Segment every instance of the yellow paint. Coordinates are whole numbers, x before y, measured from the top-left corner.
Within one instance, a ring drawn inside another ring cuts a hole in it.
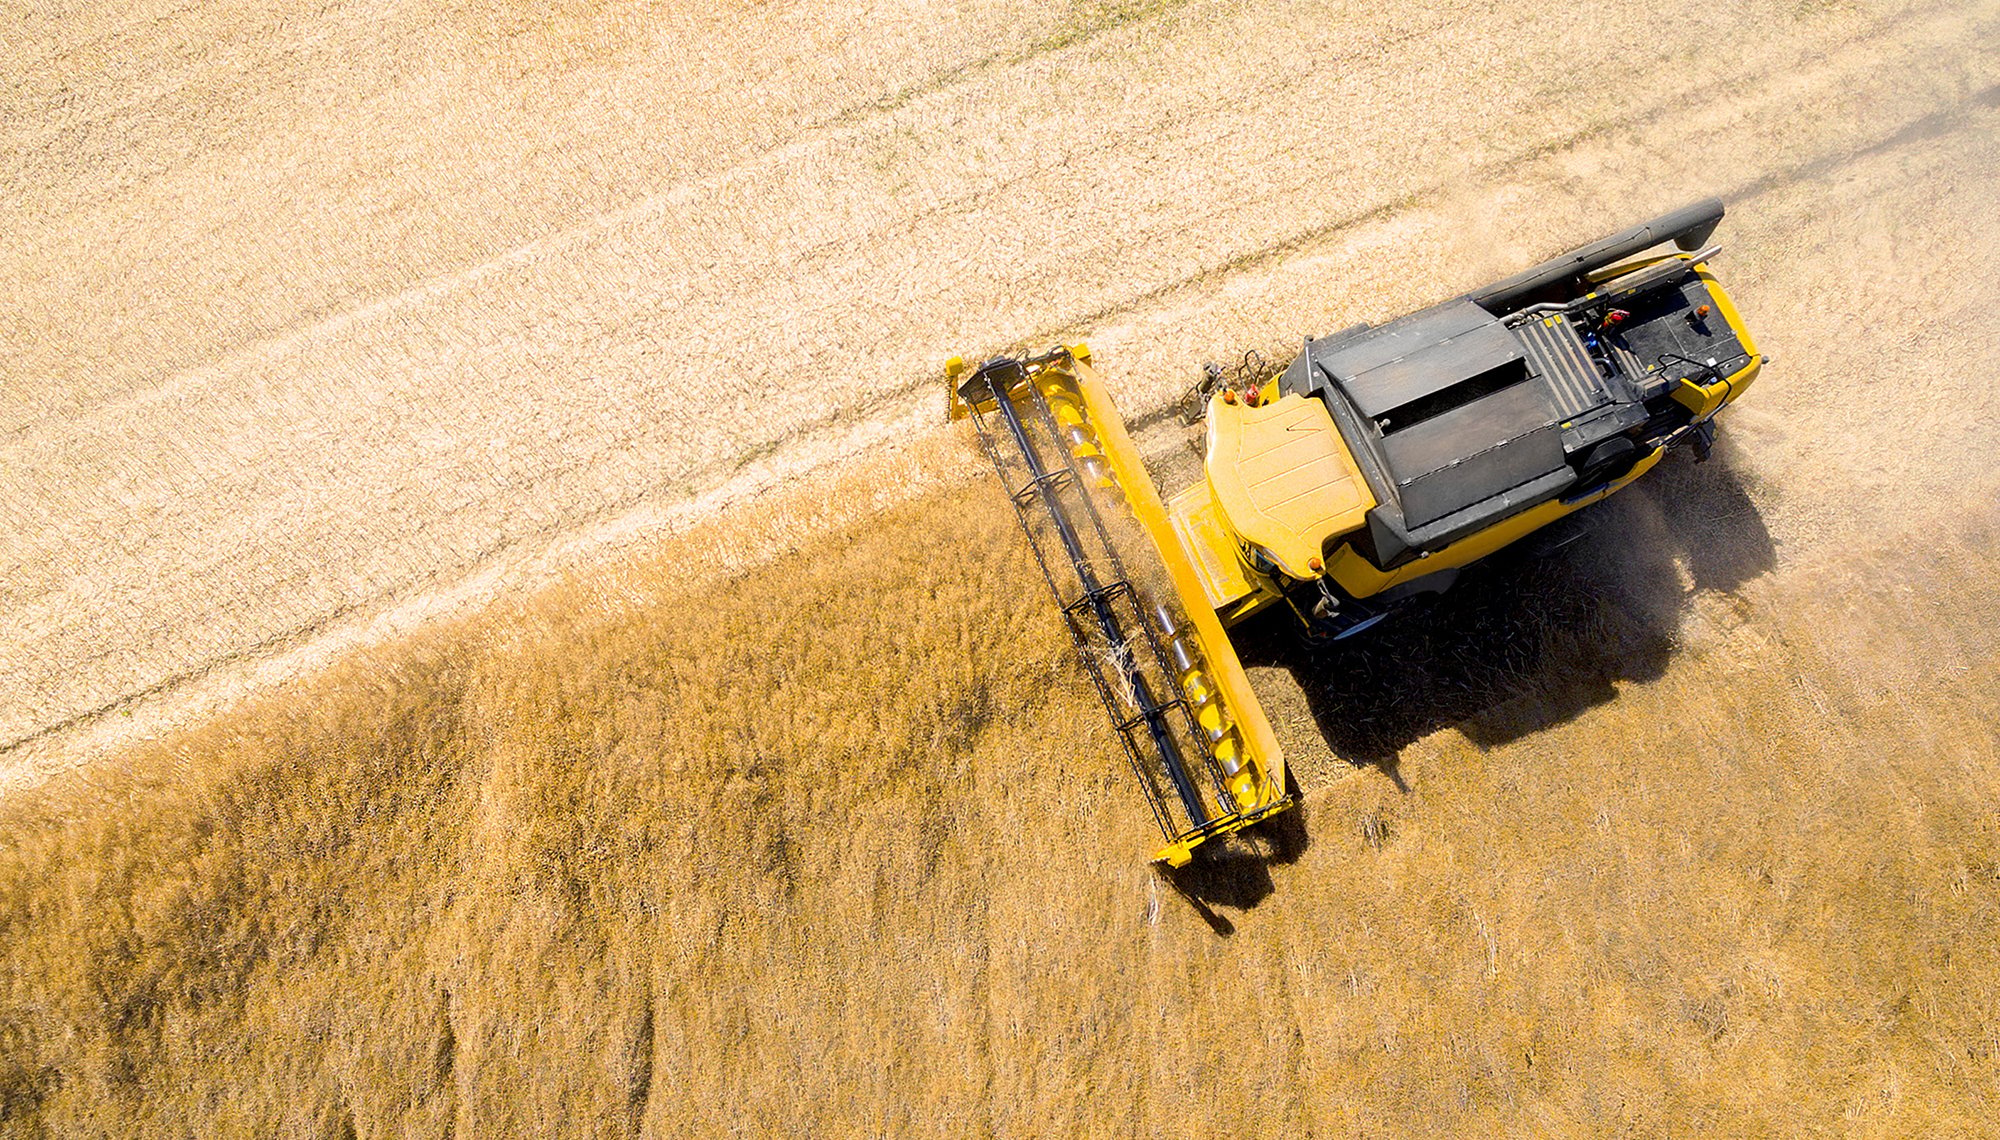
[[[1192,485],[1173,497],[1168,504],[1169,518],[1182,548],[1189,554],[1210,609],[1224,611],[1258,590],[1237,554],[1233,538],[1220,516],[1208,484],[1204,482]]]
[[[1242,541],[1264,549],[1284,573],[1299,581],[1317,577],[1308,562],[1319,557],[1327,540],[1358,528],[1376,501],[1321,399],[1289,394],[1255,406],[1211,397],[1208,409],[1206,467],[1213,504],[1221,522]]]
[[[1392,571],[1381,571],[1349,545],[1343,545],[1328,563],[1327,574],[1353,597],[1362,598],[1442,570],[1465,566],[1564,516],[1600,500],[1621,489],[1653,467],[1664,456],[1664,449],[1658,449],[1638,462],[1627,475],[1606,485],[1603,489],[1575,501],[1550,500]]]
[[[1039,398],[1053,417],[1079,473],[1112,500],[1120,500],[1146,532],[1167,572],[1187,623],[1183,635],[1192,638],[1197,664],[1177,679],[1203,739],[1190,742],[1208,748],[1225,775],[1225,786],[1236,810],[1219,815],[1204,826],[1177,835],[1154,857],[1173,866],[1184,865],[1201,842],[1236,831],[1290,806],[1282,750],[1210,599],[1210,590],[1226,591],[1249,584],[1238,571],[1236,586],[1228,585],[1233,550],[1223,526],[1210,520],[1204,535],[1184,544],[1112,402],[1091,366],[1089,348],[1080,344],[1053,359],[1025,364],[1022,381],[1004,395],[1015,402]],[[953,357],[945,367],[951,390],[949,415],[955,419],[994,408],[993,398],[969,408],[956,389],[968,369],[962,358]],[[1220,559],[1210,535],[1224,543]],[[1216,582],[1205,586],[1204,572]]]
[[[1072,375],[1109,467],[1115,475],[1129,507],[1152,541],[1169,573],[1181,607],[1191,625],[1208,674],[1241,738],[1242,770],[1248,774],[1240,791],[1232,787],[1240,810],[1212,822],[1206,829],[1180,837],[1157,857],[1171,863],[1205,839],[1230,832],[1289,806],[1282,750],[1237,655],[1211,604],[1187,549],[1183,547],[1157,491],[1125,429],[1123,421],[1091,365],[1088,347],[1076,344],[1067,370],[1058,362],[1047,367]]]

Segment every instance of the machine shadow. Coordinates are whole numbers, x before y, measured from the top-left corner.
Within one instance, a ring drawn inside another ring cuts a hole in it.
[[[1214,909],[1217,905],[1248,911],[1276,891],[1270,868],[1296,862],[1311,845],[1303,813],[1293,809],[1271,817],[1223,841],[1213,841],[1200,850],[1193,861],[1181,868],[1155,867],[1160,877],[1195,910],[1216,934],[1226,937],[1234,934],[1234,924]],[[1297,793],[1296,783],[1291,783],[1291,792]]]
[[[1397,763],[1405,746],[1440,727],[1456,727],[1482,748],[1503,744],[1568,720],[1615,695],[1615,681],[1655,679],[1667,668],[1688,603],[1701,591],[1731,592],[1770,569],[1776,560],[1772,539],[1747,492],[1726,433],[1706,464],[1678,451],[1626,490],[1468,568],[1453,588],[1332,649],[1308,650],[1292,632],[1288,613],[1270,612],[1239,628],[1238,647],[1246,665],[1285,667],[1300,684],[1317,727],[1334,754],[1358,765],[1374,765],[1407,792]]]

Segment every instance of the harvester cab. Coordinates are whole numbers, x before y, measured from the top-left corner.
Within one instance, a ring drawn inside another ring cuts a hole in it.
[[[1290,806],[1282,754],[1226,630],[1270,605],[1287,605],[1310,644],[1350,637],[1383,620],[1408,598],[1444,587],[1463,566],[1632,483],[1680,444],[1707,453],[1716,412],[1742,394],[1764,362],[1708,264],[1723,205],[1712,198],[1602,239],[1486,288],[1389,322],[1314,339],[1277,375],[1208,386],[1203,479],[1163,501],[1082,345],[970,367],[955,357],[947,366],[952,418],[969,417],[999,473],[1167,842],[1156,858],[1178,867],[1202,844]]]

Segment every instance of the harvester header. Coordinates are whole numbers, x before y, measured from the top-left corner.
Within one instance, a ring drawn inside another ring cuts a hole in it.
[[[1166,841],[1155,858],[1171,866],[1183,866],[1201,842],[1239,829],[1290,806],[1282,755],[1233,647],[1172,531],[1165,507],[1092,367],[1088,348],[1078,344],[1023,359],[1000,357],[970,369],[957,357],[947,364],[953,418],[971,417],[982,445],[1007,485],[1015,510]]]

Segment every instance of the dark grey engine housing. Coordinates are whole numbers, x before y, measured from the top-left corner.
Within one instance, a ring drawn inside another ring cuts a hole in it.
[[[1716,251],[1701,248],[1724,214],[1721,201],[1710,199],[1593,243],[1484,289],[1376,327],[1360,326],[1308,343],[1281,376],[1281,390],[1323,399],[1378,500],[1354,545],[1375,565],[1389,570],[1557,496],[1581,497],[1622,475],[1692,418],[1670,395],[1683,378],[1730,374],[1748,364],[1748,355],[1690,262],[1678,258],[1592,285],[1588,275],[1669,240],[1701,262]]]

